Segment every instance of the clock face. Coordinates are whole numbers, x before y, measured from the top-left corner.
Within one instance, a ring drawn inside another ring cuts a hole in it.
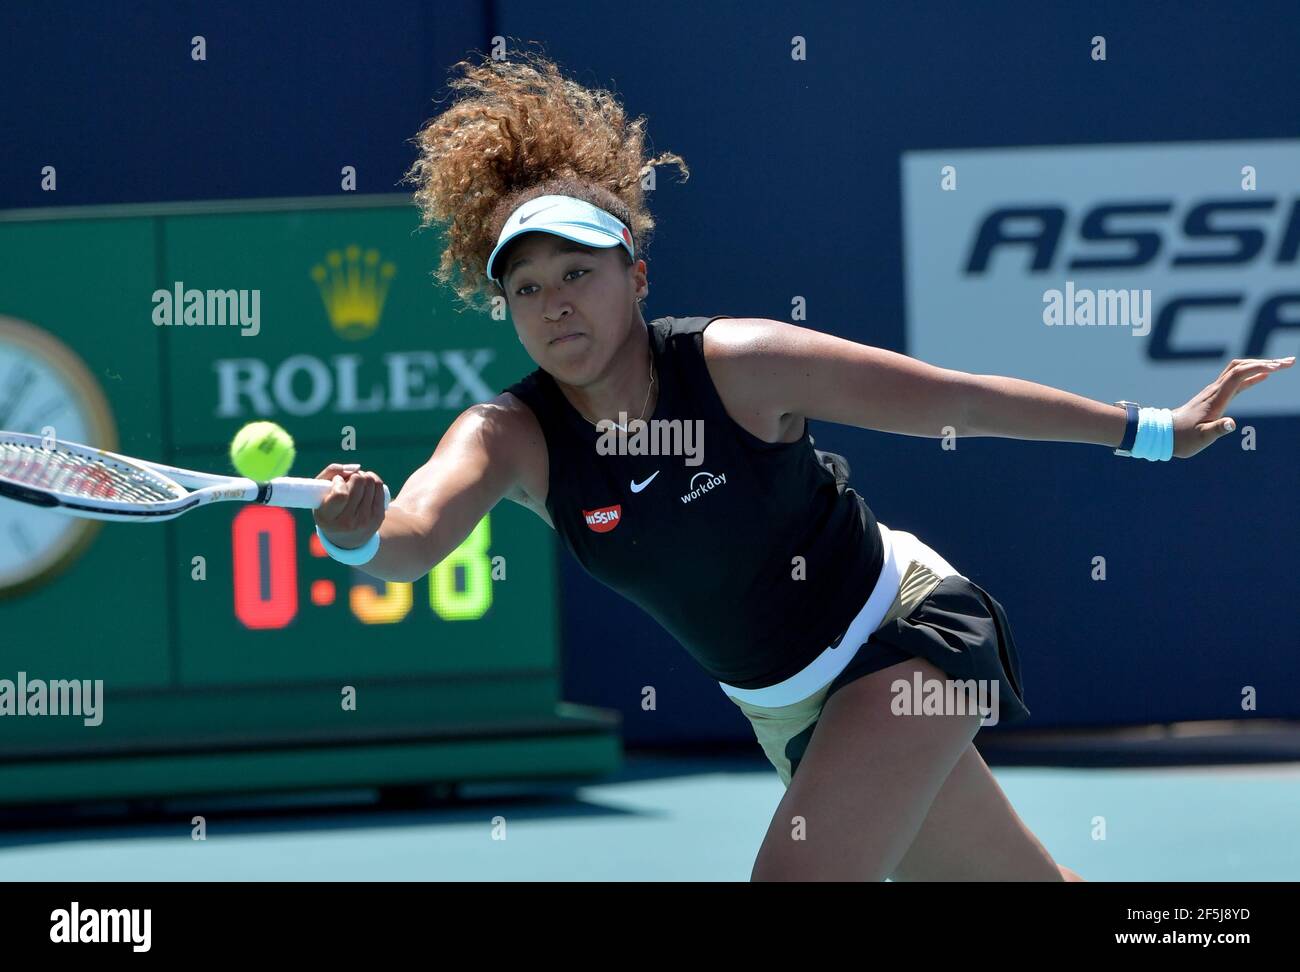
[[[117,439],[105,398],[85,365],[73,352],[47,332],[24,322],[0,316],[0,430],[42,435],[52,429],[55,437],[115,450]],[[0,498],[0,597],[16,594],[44,580],[72,561],[98,530],[100,524]]]

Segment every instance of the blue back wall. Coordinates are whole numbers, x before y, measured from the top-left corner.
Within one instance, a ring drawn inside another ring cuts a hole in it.
[[[0,208],[52,205],[38,185],[42,165],[59,166],[58,205],[335,194],[342,165],[357,166],[360,192],[393,192],[414,154],[408,141],[432,112],[451,63],[499,35],[535,41],[584,83],[617,88],[632,114],[647,114],[654,148],[683,154],[693,175],[679,184],[665,168],[651,202],[660,226],[650,251],[650,316],[722,314],[789,319],[792,297],[807,298],[808,327],[906,352],[899,157],[907,149],[1296,137],[1300,103],[1293,56],[1300,47],[1300,12],[1294,3],[1091,3],[1069,10],[1032,3],[791,6],[775,2],[611,4],[503,0],[496,3],[147,4],[121,10],[81,3],[10,5],[1,11]],[[914,532],[1002,602],[1015,625],[1035,724],[1060,726],[1239,717],[1242,686],[1260,689],[1259,717],[1300,716],[1295,629],[1286,610],[1300,599],[1294,567],[1300,428],[1291,416],[1250,417],[1248,395],[1229,414],[1250,420],[1270,446],[1244,463],[1227,448],[1212,449],[1150,489],[1139,464],[1091,447],[982,439],[945,454],[934,442],[814,423],[817,445],[848,456],[856,485],[885,524]],[[641,612],[598,585],[563,554],[566,698],[623,709],[630,742],[745,737],[749,726],[691,659]],[[1112,581],[1090,581],[1088,558],[1105,550]],[[1109,40],[1104,66],[1086,57],[1093,34]],[[208,61],[190,61],[190,37],[206,37]],[[807,61],[789,58],[793,35],[807,38]],[[657,688],[657,710],[640,710],[643,686]]]

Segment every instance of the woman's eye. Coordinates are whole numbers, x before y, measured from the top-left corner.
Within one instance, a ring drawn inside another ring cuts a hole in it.
[[[536,288],[536,285],[526,285],[516,290],[516,296],[531,296],[531,290]],[[565,274],[564,279],[569,280],[573,274],[580,274],[585,275],[591,271],[586,268],[576,268]]]

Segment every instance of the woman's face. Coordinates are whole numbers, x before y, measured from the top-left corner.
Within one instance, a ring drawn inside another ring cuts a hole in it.
[[[590,248],[547,233],[529,233],[519,238],[503,255],[505,294],[519,340],[535,363],[554,377],[569,384],[585,385],[601,375],[637,317],[636,299],[648,293],[644,260],[629,266],[622,247]]]

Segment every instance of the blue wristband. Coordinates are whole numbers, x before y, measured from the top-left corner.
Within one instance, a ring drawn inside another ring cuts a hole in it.
[[[317,536],[325,550],[331,558],[339,562],[355,566],[360,566],[370,561],[376,554],[380,545],[380,536],[378,531],[361,547],[349,549],[339,547],[326,538],[318,525],[316,529]]]
[[[1131,457],[1147,459],[1149,461],[1167,461],[1172,457],[1174,441],[1172,415],[1171,409],[1141,408],[1139,415],[1139,421],[1136,439],[1130,453]]]

